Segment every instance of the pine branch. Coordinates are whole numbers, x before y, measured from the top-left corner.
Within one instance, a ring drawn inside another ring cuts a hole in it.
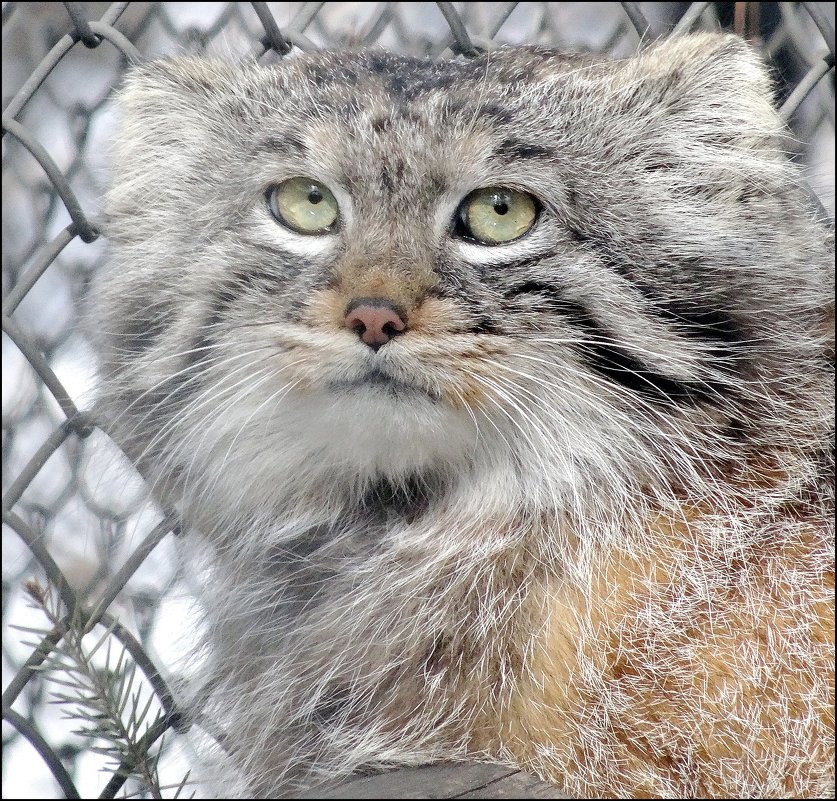
[[[142,675],[125,646],[114,637],[115,619],[91,647],[83,641],[89,635],[87,618],[78,607],[65,616],[61,614],[61,600],[50,584],[46,589],[33,580],[25,584],[27,594],[48,619],[53,631],[60,634],[60,640],[38,668],[54,686],[53,702],[63,705],[64,716],[79,723],[74,733],[89,741],[88,749],[115,763],[107,768],[123,781],[129,777],[137,780],[152,798],[162,798],[163,786],[159,780],[158,766],[164,743],[161,733],[166,727],[166,715],[153,691],[139,681]],[[176,787],[175,797],[179,797],[188,779],[188,774]],[[47,632],[26,629],[41,636]],[[158,708],[152,712],[156,700]]]

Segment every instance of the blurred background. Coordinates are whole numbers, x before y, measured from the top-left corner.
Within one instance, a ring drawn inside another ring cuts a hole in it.
[[[90,659],[92,671],[111,678],[139,660],[135,689],[150,714],[127,738],[157,740],[151,749],[163,794],[169,797],[189,770],[199,779],[194,737],[175,734],[171,692],[196,668],[188,650],[201,625],[191,589],[202,577],[179,566],[171,525],[147,495],[143,480],[87,413],[95,400],[96,366],[82,324],[89,280],[106,262],[107,244],[95,229],[108,172],[107,149],[114,118],[108,100],[132,58],[200,51],[237,60],[249,54],[270,62],[293,46],[303,49],[377,47],[440,59],[505,43],[537,43],[563,49],[626,56],[655,37],[692,30],[732,29],[748,38],[764,53],[774,72],[778,103],[793,132],[793,156],[804,166],[816,214],[834,217],[834,3],[321,3],[6,3],[2,4],[3,58],[3,391],[3,798],[150,794],[147,780],[113,780],[114,760],[107,733],[95,741],[74,732],[84,725],[85,713],[69,702],[50,704],[59,685],[43,676],[44,652],[61,652],[54,636],[39,655],[35,648],[54,626],[24,586],[28,580],[65,586],[86,610],[103,601],[133,652],[118,666],[99,652]],[[107,628],[83,641],[88,651]]]

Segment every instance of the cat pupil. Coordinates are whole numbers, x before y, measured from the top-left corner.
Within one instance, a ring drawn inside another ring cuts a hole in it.
[[[323,197],[322,193],[317,188],[312,186],[308,194],[308,198],[309,202],[313,204],[317,204],[322,201]]]
[[[495,202],[494,207],[495,212],[499,215],[505,215],[508,211],[508,207],[507,203],[500,201],[502,202]]]

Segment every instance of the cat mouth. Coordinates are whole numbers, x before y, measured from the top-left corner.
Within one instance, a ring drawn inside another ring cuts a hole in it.
[[[378,368],[371,368],[355,379],[349,380],[332,381],[328,383],[328,388],[333,391],[345,392],[350,391],[368,391],[379,392],[394,397],[425,396],[435,401],[439,401],[439,396],[427,389],[401,380]]]

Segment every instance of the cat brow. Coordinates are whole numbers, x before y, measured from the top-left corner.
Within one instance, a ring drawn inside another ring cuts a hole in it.
[[[498,159],[511,160],[547,158],[554,156],[551,149],[515,138],[507,138],[500,143],[493,151],[492,156]]]
[[[280,135],[274,134],[265,137],[255,141],[254,146],[254,154],[268,153],[274,155],[293,157],[303,157],[308,155],[308,149],[302,140],[291,134]]]

